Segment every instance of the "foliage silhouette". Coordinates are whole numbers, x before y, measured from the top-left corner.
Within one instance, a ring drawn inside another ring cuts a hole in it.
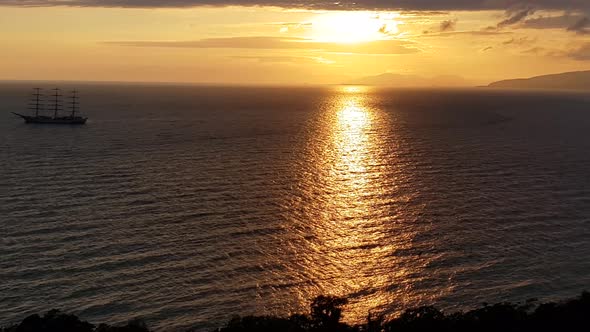
[[[112,326],[105,324],[100,324],[97,328],[95,325],[82,321],[74,315],[66,314],[56,309],[47,312],[42,318],[36,314],[26,317],[20,324],[4,328],[0,328],[0,332],[149,332],[149,330],[143,321],[139,320],[132,320],[127,325],[121,326]]]
[[[349,302],[344,298],[329,296],[319,296],[313,300],[311,304],[311,318],[316,329],[324,329],[333,330],[338,328],[342,314],[342,306],[346,305]]]
[[[51,310],[42,317],[38,315],[32,315],[26,318],[19,324],[15,330],[17,332],[51,332],[55,331],[68,332],[92,332],[94,329],[94,325],[86,322],[82,322],[79,318],[73,315],[64,314],[57,310]]]
[[[228,322],[225,327],[215,330],[219,332],[368,332],[424,332],[428,331],[445,332],[532,332],[590,331],[590,293],[584,292],[578,297],[564,302],[539,304],[533,301],[528,301],[523,304],[502,303],[484,306],[470,311],[446,314],[431,306],[408,309],[399,316],[388,321],[382,316],[369,313],[365,324],[351,326],[341,322],[343,307],[347,304],[347,300],[343,298],[327,296],[316,297],[311,304],[309,314],[298,314],[285,318],[266,316],[235,317]],[[0,328],[0,332],[150,332],[147,327],[141,320],[134,320],[123,326],[112,326],[105,324],[95,325],[82,321],[76,316],[53,310],[43,316],[33,315],[27,317],[18,325]]]

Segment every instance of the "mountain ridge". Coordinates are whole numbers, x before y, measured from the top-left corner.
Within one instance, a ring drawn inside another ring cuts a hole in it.
[[[590,70],[588,71],[578,71],[553,74],[537,76],[529,78],[510,79],[498,81],[489,84],[487,87],[496,88],[525,89],[551,89],[574,90],[590,90]]]

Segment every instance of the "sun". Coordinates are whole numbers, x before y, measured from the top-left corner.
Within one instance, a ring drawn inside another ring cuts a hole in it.
[[[397,13],[353,12],[350,11],[346,12],[334,12],[322,13],[317,15],[311,19],[312,26],[311,33],[311,38],[319,42],[350,43],[355,43],[368,42],[388,38],[398,33],[398,26],[401,22],[395,19],[401,16]]]

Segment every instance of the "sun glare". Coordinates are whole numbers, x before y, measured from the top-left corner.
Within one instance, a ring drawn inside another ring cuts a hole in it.
[[[367,86],[360,86],[352,85],[349,85],[345,86],[339,87],[339,89],[335,91],[339,91],[352,94],[355,94],[363,92],[367,92],[368,90]]]
[[[401,22],[395,19],[401,15],[394,13],[380,14],[372,12],[337,12],[333,13],[323,13],[316,16],[311,20],[312,24],[312,38],[321,42],[354,43],[367,42],[387,38],[398,33],[398,26]]]

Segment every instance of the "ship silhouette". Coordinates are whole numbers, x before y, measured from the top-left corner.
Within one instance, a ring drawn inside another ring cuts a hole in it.
[[[43,105],[42,101],[43,94],[41,93],[42,89],[40,88],[34,88],[33,99],[30,108],[36,113],[33,115],[25,115],[13,112],[12,113],[24,119],[26,123],[49,124],[67,124],[78,125],[85,124],[88,118],[77,115],[79,104],[79,98],[76,90],[71,91],[70,102],[68,102],[70,109],[69,115],[59,115],[60,111],[62,111],[61,98],[62,97],[61,90],[57,88],[53,89],[54,93],[48,97],[52,97],[52,103],[49,110],[53,111],[53,116],[45,115],[39,113],[43,112]]]

